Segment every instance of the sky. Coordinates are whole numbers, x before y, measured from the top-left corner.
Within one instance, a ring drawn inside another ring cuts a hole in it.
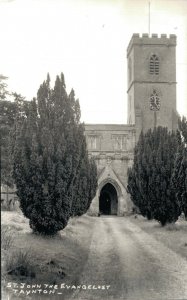
[[[187,116],[187,0],[64,0],[0,0],[0,74],[9,77],[7,81],[9,90],[15,91],[30,100],[36,96],[39,86],[46,78],[49,71],[52,87],[56,76],[63,71],[65,78],[68,93],[73,88],[81,106],[82,121],[89,123],[123,124],[127,122],[127,71],[126,50],[133,33],[148,33],[149,27],[149,1],[150,3],[150,33],[177,34],[176,60],[177,72],[177,109],[179,114]]]

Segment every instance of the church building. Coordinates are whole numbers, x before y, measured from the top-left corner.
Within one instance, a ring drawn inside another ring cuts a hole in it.
[[[169,131],[177,129],[178,115],[176,109],[176,35],[171,34],[169,37],[165,34],[158,35],[153,33],[151,37],[147,34],[133,34],[127,49],[128,81],[127,88],[128,110],[128,124],[85,124],[85,131],[89,155],[94,157],[97,165],[98,175],[98,186],[96,195],[91,204],[89,213],[95,215],[101,214],[122,216],[128,213],[132,210],[133,205],[127,192],[127,170],[133,163],[133,153],[135,145],[138,140],[141,131],[145,132],[150,128],[158,126],[168,127]]]

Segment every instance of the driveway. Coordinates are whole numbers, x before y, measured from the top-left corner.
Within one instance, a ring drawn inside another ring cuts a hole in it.
[[[155,299],[159,300],[170,299],[187,299],[187,261],[173,251],[154,239],[151,235],[146,233],[126,218],[108,216],[110,217],[100,217],[95,223],[93,236],[89,252],[89,256],[82,273],[79,278],[79,282],[75,283],[78,287],[72,295],[71,299],[80,299],[85,300],[94,299],[115,299],[150,300]]]

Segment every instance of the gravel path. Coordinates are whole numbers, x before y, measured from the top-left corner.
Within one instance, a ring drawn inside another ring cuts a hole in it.
[[[82,273],[79,279],[79,283],[80,287],[74,291],[71,299],[91,300],[100,299],[117,299],[142,300],[187,299],[187,261],[183,258],[153,238],[127,219],[115,217],[110,217],[100,217],[95,224],[88,260]]]

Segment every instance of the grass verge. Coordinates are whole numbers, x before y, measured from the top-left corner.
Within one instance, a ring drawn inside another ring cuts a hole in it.
[[[62,284],[75,285],[78,283],[78,279],[87,260],[94,225],[96,218],[90,217],[85,215],[81,217],[74,218],[70,220],[68,226],[62,231],[54,237],[50,237],[33,234],[28,224],[28,220],[24,218],[22,214],[18,212],[2,211],[2,226],[4,229],[4,248],[2,253],[3,271],[2,275],[3,289],[3,300],[10,299],[25,299],[26,295],[15,294],[13,283],[17,284],[19,286],[24,283],[28,286],[33,285],[41,285],[48,284],[53,286]],[[29,299],[51,299],[51,295],[28,295]],[[72,291],[65,289],[63,291],[63,295],[59,296],[59,299],[69,299],[70,294]],[[58,299],[58,296],[54,296],[54,300]]]
[[[169,248],[171,249],[182,256],[187,259],[187,223],[184,219],[180,219],[174,224],[167,224],[166,226],[162,227],[157,221],[153,220],[148,221],[148,220],[140,215],[136,215],[136,217],[132,215],[129,219],[133,222],[143,230],[151,235],[156,239],[161,242]]]

